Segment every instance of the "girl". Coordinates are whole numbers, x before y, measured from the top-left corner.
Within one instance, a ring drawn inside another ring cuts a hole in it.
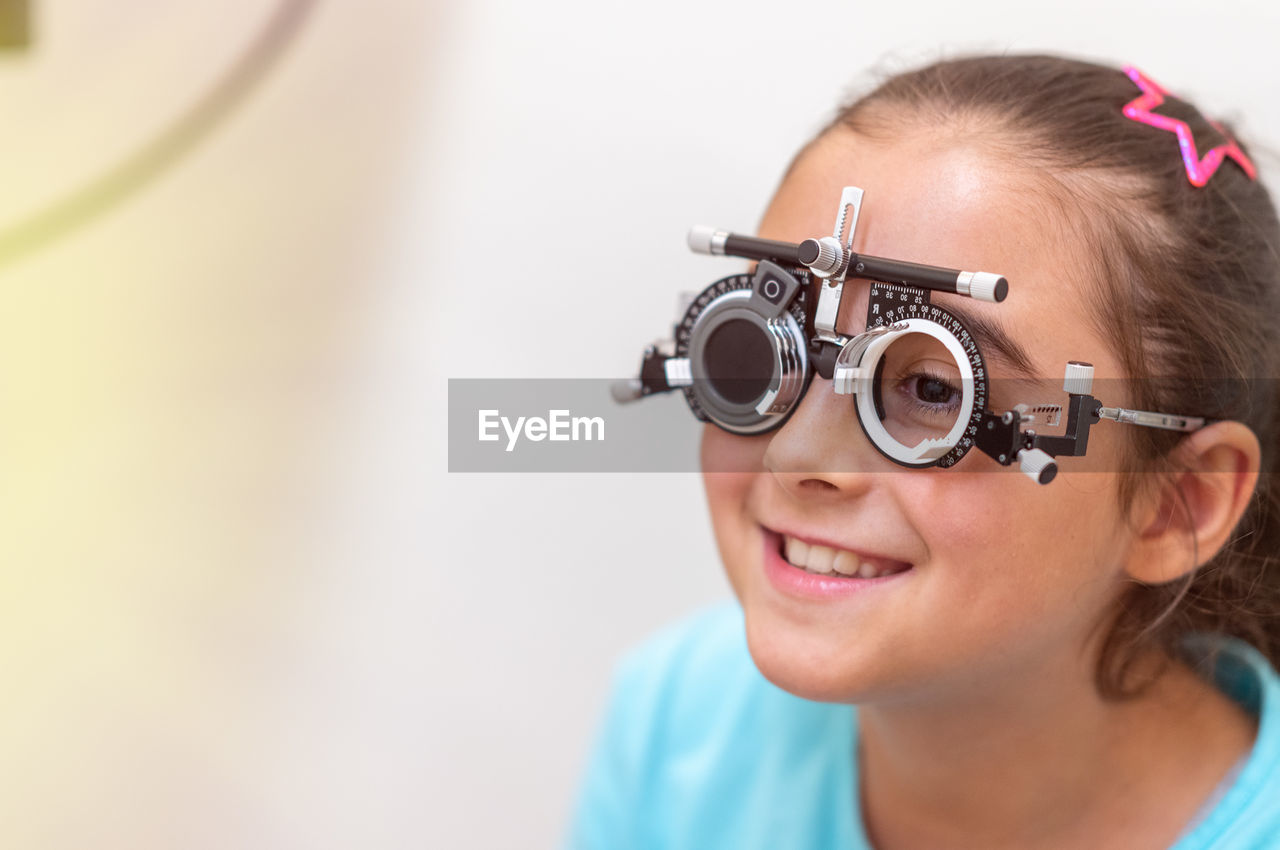
[[[796,157],[763,217],[759,236],[794,244],[828,232],[841,186],[859,186],[865,193],[853,251],[939,266],[997,271],[1010,282],[1007,301],[963,305],[986,340],[992,409],[1011,409],[1039,378],[1059,379],[1067,361],[1089,360],[1106,404],[1202,417],[1202,427],[1186,432],[1099,423],[1083,457],[1060,458],[1057,480],[1040,487],[974,450],[952,468],[903,469],[870,443],[848,399],[819,375],[781,426],[749,437],[707,424],[701,449],[706,492],[720,554],[738,603],[667,629],[622,662],[570,840],[576,848],[1209,848],[1280,847],[1280,572],[1280,517],[1275,510],[1280,434],[1274,385],[1280,346],[1271,324],[1280,311],[1280,223],[1248,155],[1225,129],[1137,73],[1044,55],[951,60],[893,78],[849,106]],[[850,338],[863,330],[870,286],[850,272],[834,330]],[[908,387],[912,404],[946,405],[946,383],[924,378]],[[960,296],[935,294],[934,303],[959,306]]]

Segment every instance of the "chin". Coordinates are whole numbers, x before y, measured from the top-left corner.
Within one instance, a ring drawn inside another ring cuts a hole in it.
[[[783,624],[763,623],[748,611],[746,617],[746,633],[749,652],[758,670],[770,683],[798,697],[812,701],[850,704],[866,701],[877,689],[876,680],[883,671],[875,670],[869,659],[860,659],[856,650],[852,651],[818,635],[806,635]]]

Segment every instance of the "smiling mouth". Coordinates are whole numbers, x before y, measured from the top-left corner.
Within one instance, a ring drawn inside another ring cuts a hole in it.
[[[904,572],[911,568],[911,564],[878,558],[870,559],[853,552],[807,542],[791,536],[779,533],[779,554],[792,566],[812,574],[835,577],[870,579]]]

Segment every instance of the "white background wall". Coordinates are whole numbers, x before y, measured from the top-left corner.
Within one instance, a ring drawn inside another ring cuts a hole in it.
[[[668,329],[677,289],[695,289],[728,271],[716,261],[687,253],[682,235],[694,222],[750,231],[791,155],[826,119],[850,86],[865,87],[871,69],[892,70],[963,51],[1057,51],[1117,65],[1132,61],[1169,88],[1234,121],[1255,146],[1280,147],[1280,120],[1274,40],[1280,33],[1280,7],[1259,2],[883,3],[705,1],[645,3],[479,0],[451,8],[438,60],[414,212],[403,220],[417,235],[403,246],[404,293],[386,312],[386,362],[424,363],[428,392],[417,398],[428,454],[418,459],[430,487],[423,581],[429,585],[427,641],[410,640],[388,651],[432,660],[431,688],[439,693],[426,743],[432,762],[425,799],[440,802],[424,827],[441,847],[551,846],[563,826],[613,657],[657,625],[726,594],[695,475],[506,477],[444,474],[445,444],[434,416],[450,376],[628,376],[643,344]],[[370,444],[403,462],[404,446],[372,426]],[[415,493],[419,483],[385,481],[379,499]],[[491,252],[497,235],[517,265],[508,272]],[[556,255],[561,239],[579,248],[574,256]]]

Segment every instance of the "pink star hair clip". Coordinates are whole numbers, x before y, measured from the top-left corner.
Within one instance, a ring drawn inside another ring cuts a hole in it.
[[[1225,157],[1230,157],[1243,169],[1250,179],[1256,179],[1256,167],[1235,142],[1217,122],[1209,121],[1228,141],[1211,149],[1203,158],[1199,158],[1193,134],[1186,122],[1164,115],[1158,115],[1151,111],[1163,103],[1168,92],[1132,65],[1126,65],[1123,70],[1130,79],[1141,89],[1142,93],[1123,107],[1123,113],[1127,118],[1176,134],[1189,181],[1195,186],[1202,188],[1215,173]]]

